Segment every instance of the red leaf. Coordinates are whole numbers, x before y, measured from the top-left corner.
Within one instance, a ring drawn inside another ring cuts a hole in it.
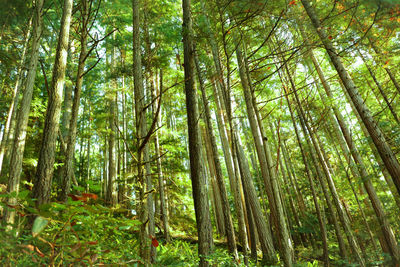
[[[159,245],[159,243],[156,238],[153,237],[152,239],[152,243],[153,247],[158,247]]]
[[[75,201],[84,200],[84,197],[72,194],[68,194],[69,197],[71,197],[71,199]]]
[[[334,38],[331,36],[332,35],[328,36],[328,39],[332,40]]]
[[[267,69],[268,70],[272,69],[271,68],[270,65]]]
[[[90,199],[97,200],[98,198],[99,197],[95,194],[91,193],[84,193],[83,192],[82,197]]]
[[[90,245],[94,245],[98,244],[98,241],[90,241],[86,243]]]
[[[297,5],[296,4],[296,0],[291,0],[293,1],[289,2],[289,6]]]

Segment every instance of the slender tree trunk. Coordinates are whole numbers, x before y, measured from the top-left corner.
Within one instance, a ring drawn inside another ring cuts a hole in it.
[[[361,266],[365,266],[365,262],[360,253],[360,248],[358,243],[354,236],[351,228],[349,219],[345,212],[344,212],[342,204],[340,202],[332,177],[331,173],[325,159],[317,142],[316,143],[315,133],[311,129],[307,121],[305,121],[304,114],[297,95],[295,89],[293,89],[296,100],[298,105],[297,105],[299,112],[300,120],[307,130],[310,137],[316,153],[327,181],[328,185],[330,191],[337,211],[343,226],[350,246],[358,261]]]
[[[140,255],[146,264],[150,263],[150,246],[148,229],[147,224],[148,217],[147,200],[145,195],[146,185],[146,175],[144,153],[145,155],[144,142],[144,138],[147,134],[146,113],[144,107],[144,89],[142,71],[141,46],[140,29],[140,0],[132,0],[133,12],[133,64],[134,88],[135,106],[136,128],[136,134],[137,136],[136,145],[138,149],[137,154],[137,182],[138,186],[137,199],[137,212],[141,222],[140,233]]]
[[[81,48],[74,92],[74,97],[70,116],[66,115],[65,114],[69,111],[65,110],[64,114],[65,117],[70,117],[69,126],[63,129],[69,129],[67,137],[67,148],[65,152],[65,160],[63,168],[61,173],[62,177],[62,191],[60,199],[66,201],[70,191],[71,183],[71,179],[74,172],[74,158],[75,148],[77,129],[77,123],[79,111],[80,100],[80,96],[82,89],[84,68],[85,66],[85,60],[87,56],[87,27],[89,22],[88,19],[89,14],[88,13],[87,0],[81,2],[82,19],[81,30],[81,34],[80,38]],[[65,102],[66,109],[68,108],[68,103]],[[66,94],[66,97],[70,97],[70,94]]]
[[[395,261],[400,261],[400,254],[395,236],[385,213],[383,207],[373,186],[372,182],[361,157],[359,152],[355,145],[354,141],[348,128],[345,122],[343,117],[337,107],[333,103],[332,108],[339,125],[344,138],[356,165],[358,168],[358,173],[360,174],[364,187],[368,194],[370,200],[373,207],[381,228],[384,237],[391,254]],[[325,78],[322,71],[317,62],[312,52],[310,52],[311,59],[316,69],[323,86],[328,97],[332,99],[333,97],[331,92],[330,87]],[[348,150],[343,147],[345,155]],[[322,94],[322,101],[325,102]],[[338,128],[335,125],[334,128]]]
[[[234,144],[236,145],[237,151],[238,160],[244,193],[244,194],[248,196],[246,199],[249,203],[253,217],[257,230],[259,237],[263,254],[263,264],[273,264],[277,262],[275,251],[273,244],[271,231],[269,226],[269,222],[268,218],[264,218],[260,204],[253,184],[247,159],[244,153],[241,142],[238,136],[235,133],[234,140]]]
[[[15,121],[20,97],[20,93],[24,78],[25,71],[23,67],[25,66],[26,62],[26,55],[30,37],[30,33],[32,29],[32,24],[33,16],[31,16],[29,20],[28,27],[25,37],[23,48],[19,65],[17,72],[16,81],[12,94],[11,101],[7,114],[7,118],[4,125],[3,134],[0,145],[0,174],[1,174],[4,158],[7,153],[8,147],[11,146],[12,148],[12,142],[14,138],[15,126],[16,122]]]
[[[166,202],[165,193],[164,187],[165,185],[164,177],[162,169],[161,152],[159,141],[159,130],[155,134],[155,141],[154,139],[155,147],[155,151],[157,159],[156,161],[158,178],[160,204],[161,218],[163,222],[164,237],[167,243],[170,241],[169,226]],[[157,97],[163,89],[163,73],[161,69],[159,75],[160,79],[159,86],[159,90],[155,90],[155,96]],[[161,127],[161,115],[156,118],[157,122],[156,128]],[[160,101],[158,101],[160,106]],[[155,107],[152,108],[155,110]],[[153,116],[154,118],[154,113]]]
[[[217,232],[219,236],[226,236],[225,223],[222,205],[220,189],[216,181],[216,171],[215,164],[213,160],[213,156],[211,150],[211,146],[210,141],[207,135],[206,130],[203,126],[202,131],[203,136],[202,140],[203,140],[206,153],[205,154],[207,158],[209,172],[209,176],[210,186],[212,189],[211,193],[213,197],[214,201],[215,209],[214,209],[216,217],[215,216]]]
[[[384,69],[388,75],[394,86],[399,94],[400,94],[400,86],[396,79],[394,74],[393,73],[389,68],[385,67],[384,68]],[[371,37],[368,36],[368,40],[370,45],[377,55],[379,59],[374,61],[381,63],[383,62],[380,57],[382,56],[382,53],[380,48],[376,46],[374,42]]]
[[[201,170],[201,146],[198,121],[199,117],[196,92],[194,82],[195,67],[194,60],[194,50],[192,36],[191,4],[191,0],[183,0],[182,4],[183,12],[183,33],[184,55],[185,90],[186,97],[187,117],[188,124],[189,144],[190,167],[194,202],[198,235],[198,253],[200,258],[200,262],[199,266],[209,266],[209,264],[205,258],[210,254],[212,247],[212,237],[209,233],[211,227],[208,202],[205,185],[205,179],[202,175]]]
[[[152,190],[153,190],[151,170],[150,155],[150,149],[149,144],[145,144],[143,152],[143,158],[145,163],[146,177],[146,192],[148,192],[147,198],[148,214],[148,230],[150,236],[155,236],[154,206],[154,202]],[[152,57],[151,42],[148,27],[147,12],[144,12],[144,28],[143,26],[145,45],[145,50],[147,61],[147,69],[146,73],[148,86],[146,86],[146,90],[147,96],[150,96],[154,90],[154,79],[152,67]],[[150,262],[153,263],[156,261],[156,249],[154,246],[150,246]],[[144,9],[146,9],[147,0],[144,3]],[[146,126],[146,132],[147,130],[147,124]],[[152,119],[157,119],[156,117]],[[153,108],[153,112],[155,111]],[[146,114],[148,113],[144,111]]]
[[[107,99],[109,111],[108,118],[109,127],[108,146],[108,176],[107,187],[106,202],[113,208],[117,203],[117,182],[116,184],[117,176],[117,146],[116,142],[117,130],[117,116],[116,112],[117,106],[117,93],[116,91],[117,87],[116,80],[112,78],[111,82],[111,87],[107,93]],[[111,57],[111,64],[110,62],[111,73],[115,68],[115,62],[116,58],[115,53],[115,48],[112,48]],[[115,31],[113,37],[115,40]]]
[[[22,169],[22,161],[24,152],[26,137],[26,131],[28,122],[29,114],[33,91],[34,81],[35,81],[39,52],[39,44],[42,31],[42,24],[43,0],[37,0],[34,11],[33,20],[32,43],[30,58],[26,80],[25,87],[22,98],[20,108],[18,111],[16,120],[15,137],[12,147],[12,151],[10,160],[7,191],[8,193],[15,192],[18,194],[19,191],[20,177]],[[4,217],[5,222],[9,224],[14,224],[15,212],[7,211]],[[9,205],[16,205],[16,198],[11,198],[7,201]]]
[[[223,115],[223,110],[221,100],[221,91],[218,90],[214,83],[212,83],[213,93],[215,101],[216,107],[216,115],[218,128],[222,145],[224,155],[225,163],[227,170],[229,178],[231,189],[233,193],[234,197],[236,212],[238,220],[239,234],[239,240],[242,246],[245,260],[246,262],[248,244],[247,240],[245,224],[245,218],[243,208],[244,205],[242,204],[240,192],[240,182],[239,173],[236,173],[234,163],[236,156],[236,150],[231,151],[229,143],[227,131],[226,126]]]
[[[365,58],[359,50],[358,49],[358,54],[359,54],[363,61],[365,66],[366,66],[369,73],[374,82],[380,93],[380,94],[384,100],[392,115],[397,124],[400,124],[400,121],[398,116],[391,103],[391,102],[386,94],[371,68],[368,64]]]
[[[365,104],[354,83],[347,71],[344,67],[331,41],[330,41],[326,32],[321,25],[319,20],[313,7],[311,7],[309,0],[301,0],[306,11],[324,46],[345,88],[358,112],[370,135],[387,169],[390,174],[399,193],[400,193],[400,165],[395,155],[389,145],[381,130],[372,116],[370,111]]]
[[[308,163],[306,153],[304,150],[297,127],[291,105],[288,96],[285,91],[285,94],[289,109],[292,121],[296,136],[297,141],[301,152],[306,174],[309,182],[313,198],[313,200],[318,220],[321,233],[321,237],[323,245],[323,250],[324,266],[330,266],[329,257],[328,245],[327,232],[324,221],[320,206],[318,202],[318,197],[314,185],[311,172]],[[334,222],[334,227],[338,241],[340,253],[343,258],[346,256],[344,242],[340,231],[336,216],[333,210],[332,205],[329,198],[327,196],[326,188],[325,190],[323,190],[328,206],[329,210],[332,215],[332,218]],[[315,161],[313,152],[312,154],[313,160]],[[307,135],[305,137],[308,143]],[[316,175],[319,177],[319,174]]]
[[[340,254],[343,259],[347,258],[347,253],[343,237],[341,232],[336,213],[335,212],[331,201],[329,195],[327,187],[325,181],[322,179],[323,175],[322,171],[318,163],[318,160],[315,152],[312,147],[312,145],[309,139],[305,128],[301,122],[301,127],[303,131],[304,137],[307,143],[309,149],[311,153],[311,158],[317,175],[316,176],[321,185],[322,191],[328,207],[329,212],[332,218],[336,235],[338,242]],[[294,114],[292,110],[291,104],[286,91],[286,97],[288,104],[289,109],[299,145],[301,147],[301,143],[295,120]],[[305,166],[308,171],[308,164],[306,155],[304,150],[302,148],[302,154]],[[321,223],[322,217],[321,215],[320,223]],[[320,214],[322,215],[322,209]]]
[[[231,215],[230,208],[228,200],[227,192],[220,162],[219,157],[218,149],[215,136],[213,131],[211,114],[202,76],[201,75],[201,71],[198,60],[195,54],[195,63],[200,87],[202,94],[202,99],[204,107],[204,114],[206,126],[207,135],[211,144],[211,151],[215,169],[216,178],[221,198],[221,202],[223,211],[224,218],[225,230],[227,238],[229,252],[233,255],[236,260],[238,259],[235,236]]]
[[[252,95],[250,91],[248,76],[246,73],[245,61],[239,48],[237,48],[236,52],[239,68],[240,76],[244,93],[248,116],[255,143],[266,190],[270,205],[271,213],[276,219],[278,223],[278,229],[280,237],[281,251],[283,260],[286,266],[291,266],[293,259],[293,249],[286,223],[283,212],[283,208],[278,189],[278,186],[275,173],[270,166],[272,166],[269,148],[263,144],[262,135],[259,128],[259,124],[254,109],[257,108],[253,106]],[[269,158],[269,164],[267,163]]]

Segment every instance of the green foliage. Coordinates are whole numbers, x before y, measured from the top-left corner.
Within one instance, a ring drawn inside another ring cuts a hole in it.
[[[6,231],[4,226],[0,232],[0,239],[4,241],[0,249],[0,265],[5,266],[28,266],[69,264],[88,265],[96,264],[101,262],[105,264],[121,264],[139,257],[136,253],[137,249],[136,234],[140,222],[125,215],[126,210],[107,208],[99,203],[76,201],[69,199],[67,203],[54,202],[41,206],[39,210],[27,205],[18,205],[15,211],[24,216],[21,222],[10,231]],[[21,192],[19,196],[19,203],[28,203],[24,200],[30,199],[28,194]],[[29,225],[27,218],[35,218],[31,231],[26,230]]]

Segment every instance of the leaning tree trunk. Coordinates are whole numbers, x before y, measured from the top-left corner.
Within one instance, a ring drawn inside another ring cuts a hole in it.
[[[400,259],[400,252],[398,248],[397,242],[392,229],[383,208],[383,206],[376,192],[365,166],[360,154],[351,135],[351,133],[340,112],[337,107],[333,103],[332,108],[341,131],[352,156],[354,160],[355,164],[358,168],[359,173],[365,189],[366,190],[378,220],[385,240],[390,251],[391,256],[398,262]],[[310,53],[311,59],[316,69],[323,86],[328,97],[332,99],[332,93],[330,87],[325,78],[324,75],[313,54],[312,51]]]
[[[332,218],[333,223],[339,247],[340,255],[343,259],[347,257],[347,253],[344,241],[340,228],[338,220],[331,201],[329,195],[327,187],[325,181],[321,178],[323,178],[323,174],[321,169],[318,164],[318,160],[315,152],[312,147],[312,145],[309,139],[305,128],[301,122],[301,127],[303,131],[304,137],[308,147],[311,153],[311,159],[315,168],[317,178],[320,183],[322,190],[323,194],[327,204],[328,210]],[[297,139],[300,147],[301,143],[297,127],[295,120],[294,113],[292,109],[291,102],[289,101],[288,92],[285,92],[285,94],[291,116],[292,121],[296,134]],[[302,154],[304,163],[308,170],[309,170],[307,162],[306,151],[302,150],[304,154]],[[320,219],[322,221],[322,215]]]
[[[257,107],[253,107],[252,95],[250,91],[248,76],[246,73],[245,61],[239,48],[237,48],[236,53],[238,60],[239,69],[247,110],[248,116],[256,147],[262,173],[269,200],[271,212],[273,216],[278,222],[278,228],[280,239],[282,257],[285,264],[285,266],[291,266],[293,259],[293,250],[283,211],[282,202],[280,198],[278,186],[274,170],[270,169],[271,163],[269,152],[269,149],[264,146],[255,111],[253,110]]]
[[[7,118],[4,126],[3,135],[1,139],[0,148],[0,175],[1,173],[5,155],[7,154],[7,150],[11,143],[11,148],[14,137],[15,123],[15,119],[18,107],[20,91],[23,81],[25,71],[24,67],[26,63],[26,55],[30,37],[30,33],[32,28],[32,22],[33,16],[30,17],[28,25],[28,29],[25,35],[25,39],[24,41],[22,54],[17,72],[16,81],[12,94],[11,101],[7,114]]]
[[[331,193],[333,201],[339,216],[339,218],[343,226],[350,246],[358,261],[361,266],[365,266],[365,262],[361,255],[359,244],[355,238],[351,228],[349,219],[347,215],[344,211],[341,203],[330,171],[325,159],[317,142],[314,133],[311,129],[308,123],[305,119],[304,113],[300,105],[296,92],[294,92],[298,106],[300,121],[304,126],[304,130],[307,130],[312,142],[314,149],[323,171],[328,184],[329,189]]]
[[[205,179],[202,175],[201,170],[201,145],[199,131],[199,116],[196,92],[194,82],[195,67],[194,62],[194,50],[192,37],[191,0],[183,0],[182,4],[183,12],[183,34],[184,56],[185,87],[189,143],[190,169],[193,192],[193,196],[195,208],[198,237],[198,252],[200,259],[200,266],[209,266],[209,264],[205,258],[210,254],[212,246],[212,236],[209,235],[211,225],[209,212],[208,201],[205,185]]]
[[[150,148],[148,142],[146,142],[143,152],[143,159],[145,163],[146,177],[146,187],[147,197],[148,219],[148,231],[150,236],[155,236],[154,206],[153,190],[151,170],[150,157]],[[146,89],[147,96],[151,95],[155,87],[154,84],[154,79],[152,67],[152,56],[153,52],[151,49],[151,44],[148,26],[147,14],[148,13],[144,12],[144,28],[143,26],[145,45],[145,50],[147,61],[147,85]],[[153,263],[156,261],[156,247],[150,245],[150,262]],[[152,120],[156,121],[157,117]],[[146,115],[148,113],[143,110]],[[146,125],[146,132],[147,130],[147,123]],[[155,112],[154,108],[152,112]],[[147,9],[146,5],[144,8]]]
[[[394,183],[398,191],[400,192],[400,164],[385,138],[383,133],[373,117],[370,111],[365,104],[354,83],[343,64],[326,32],[322,26],[316,14],[315,10],[311,6],[309,0],[301,0],[305,9],[327,52],[345,88],[358,112],[370,135],[388,171],[391,175]]]
[[[390,101],[387,95],[383,89],[381,84],[378,80],[376,76],[371,68],[367,62],[365,58],[362,54],[360,50],[358,50],[358,53],[362,60],[375,84],[378,89],[380,94],[384,100],[392,115],[394,119],[399,126],[400,122],[399,118]]]
[[[311,172],[308,163],[306,153],[301,142],[299,132],[295,121],[294,116],[288,96],[285,91],[285,95],[289,109],[296,137],[301,153],[303,161],[305,167],[305,171],[309,182],[313,198],[313,200],[318,220],[321,233],[321,237],[323,245],[323,250],[324,266],[330,266],[329,257],[327,231],[323,218],[320,206],[319,206],[317,193],[315,189],[313,180]],[[330,211],[333,215],[334,225],[335,231],[338,239],[340,252],[343,257],[345,255],[345,251],[344,242],[340,232],[339,226],[331,204],[329,206]],[[324,193],[325,197],[327,195]]]
[[[38,0],[35,7],[33,19],[32,45],[31,49],[29,66],[25,84],[26,84],[19,110],[18,111],[16,121],[15,136],[12,148],[11,158],[10,159],[7,192],[15,192],[18,194],[19,191],[20,177],[22,169],[22,161],[24,152],[26,137],[26,131],[28,122],[29,114],[33,91],[39,54],[39,43],[42,31],[42,26],[43,0]],[[4,218],[6,223],[13,224],[14,222],[15,212],[6,211]],[[9,205],[16,205],[16,198],[11,198],[7,201]]]
[[[276,253],[273,244],[271,231],[269,226],[269,222],[268,218],[264,218],[260,204],[253,183],[247,159],[243,150],[241,142],[238,135],[234,132],[234,143],[237,149],[237,154],[244,194],[247,195],[246,199],[249,203],[257,231],[259,236],[262,251],[263,255],[263,264],[273,264],[277,262]]]

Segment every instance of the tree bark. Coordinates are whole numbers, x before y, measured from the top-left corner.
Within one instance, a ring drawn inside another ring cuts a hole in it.
[[[383,208],[382,204],[379,199],[363,161],[351,135],[350,131],[347,126],[345,122],[343,117],[337,107],[333,103],[332,108],[341,131],[352,156],[357,167],[365,189],[367,192],[370,200],[375,212],[375,214],[379,222],[385,240],[390,251],[391,255],[397,263],[400,259],[400,253],[398,248],[396,239],[394,235],[389,222]],[[330,87],[325,78],[322,71],[317,62],[311,50],[310,55],[311,59],[322,83],[326,93],[329,98],[333,98]],[[323,95],[321,100],[324,100]],[[334,126],[335,129],[338,126]],[[342,151],[346,154],[346,151]]]
[[[61,109],[61,104],[63,88],[65,80],[65,72],[67,60],[68,45],[72,11],[73,4],[73,0],[64,0],[63,15],[61,21],[61,26],[53,71],[53,75],[49,95],[42,141],[34,184],[33,195],[37,200],[37,206],[49,202],[50,198],[52,177],[54,169],[56,142],[58,134]]]
[[[237,154],[240,171],[244,193],[247,196],[246,201],[249,201],[249,205],[251,209],[251,211],[259,237],[263,254],[263,264],[273,264],[277,262],[275,250],[273,244],[271,231],[269,226],[269,222],[268,218],[264,218],[260,204],[253,184],[247,159],[244,153],[241,142],[238,136],[234,135],[234,143],[237,149]]]
[[[228,244],[228,248],[230,255],[231,253],[236,261],[238,258],[235,235],[231,215],[230,208],[228,200],[227,192],[220,162],[219,157],[218,149],[215,136],[213,131],[211,114],[209,105],[205,89],[200,67],[198,60],[197,55],[195,55],[195,63],[200,87],[202,94],[202,98],[204,109],[204,113],[206,128],[207,135],[210,142],[212,158],[214,163],[216,178],[220,194],[223,213],[224,218],[225,230]]]
[[[194,50],[192,37],[191,0],[183,0],[182,4],[183,12],[183,31],[184,59],[185,87],[189,143],[190,169],[192,183],[193,195],[196,217],[198,236],[198,253],[200,258],[200,262],[199,266],[204,267],[209,265],[205,258],[210,254],[212,247],[212,237],[209,233],[211,227],[208,203],[207,195],[205,185],[205,179],[202,175],[201,170],[201,145],[199,131],[199,116],[196,92],[194,82],[194,76],[195,72],[194,67]]]
[[[280,198],[275,172],[270,166],[272,166],[269,148],[263,144],[262,136],[254,109],[257,108],[253,106],[252,95],[250,91],[248,76],[246,73],[245,61],[239,48],[237,47],[236,52],[241,81],[245,100],[247,113],[256,147],[257,153],[260,163],[261,170],[268,196],[272,216],[278,221],[278,229],[280,237],[281,251],[281,255],[286,266],[291,266],[293,259],[293,249],[286,223],[283,211],[282,202]]]
[[[5,155],[7,154],[8,148],[10,146],[12,147],[13,143],[15,130],[16,118],[20,96],[21,88],[23,84],[24,76],[25,71],[23,67],[25,66],[26,62],[26,55],[30,37],[30,33],[32,29],[32,25],[33,15],[29,18],[28,29],[25,35],[25,41],[24,39],[23,49],[17,73],[15,85],[12,93],[10,105],[8,109],[6,122],[5,122],[2,136],[0,146],[0,175],[2,170]]]
[[[35,6],[33,18],[32,44],[30,56],[30,62],[28,67],[28,71],[26,79],[26,85],[23,94],[20,107],[17,114],[15,130],[15,138],[12,147],[11,157],[10,159],[7,191],[8,193],[15,192],[18,194],[19,191],[20,177],[22,169],[22,161],[24,152],[26,137],[26,133],[34,85],[39,54],[39,44],[42,31],[43,0],[38,0]],[[15,212],[7,211],[4,217],[5,222],[9,224],[14,224]],[[9,205],[16,205],[16,198],[11,198],[7,201]]]
[[[88,19],[89,14],[88,13],[87,6],[88,2],[86,0],[81,2],[82,21],[81,28],[81,34],[80,38],[81,48],[76,79],[74,91],[74,96],[72,104],[72,107],[70,111],[70,116],[65,114],[69,111],[65,110],[64,116],[70,117],[69,126],[63,129],[68,129],[67,138],[67,148],[65,152],[65,160],[63,168],[61,173],[62,179],[62,190],[60,198],[64,201],[66,201],[70,192],[71,182],[74,170],[74,158],[75,148],[77,129],[77,123],[79,111],[80,100],[80,96],[82,89],[84,68],[85,66],[85,60],[87,56],[87,27],[89,22]],[[69,107],[66,99],[65,102],[66,110]],[[66,94],[67,98],[71,94]],[[64,90],[68,90],[67,88]]]
[[[330,41],[326,32],[321,25],[315,11],[311,6],[309,0],[301,0],[306,11],[327,52],[345,88],[358,112],[370,135],[388,171],[392,177],[394,183],[399,193],[400,193],[400,165],[395,155],[389,145],[381,130],[372,116],[370,111],[365,104],[354,83],[347,71],[344,67],[331,41]]]

